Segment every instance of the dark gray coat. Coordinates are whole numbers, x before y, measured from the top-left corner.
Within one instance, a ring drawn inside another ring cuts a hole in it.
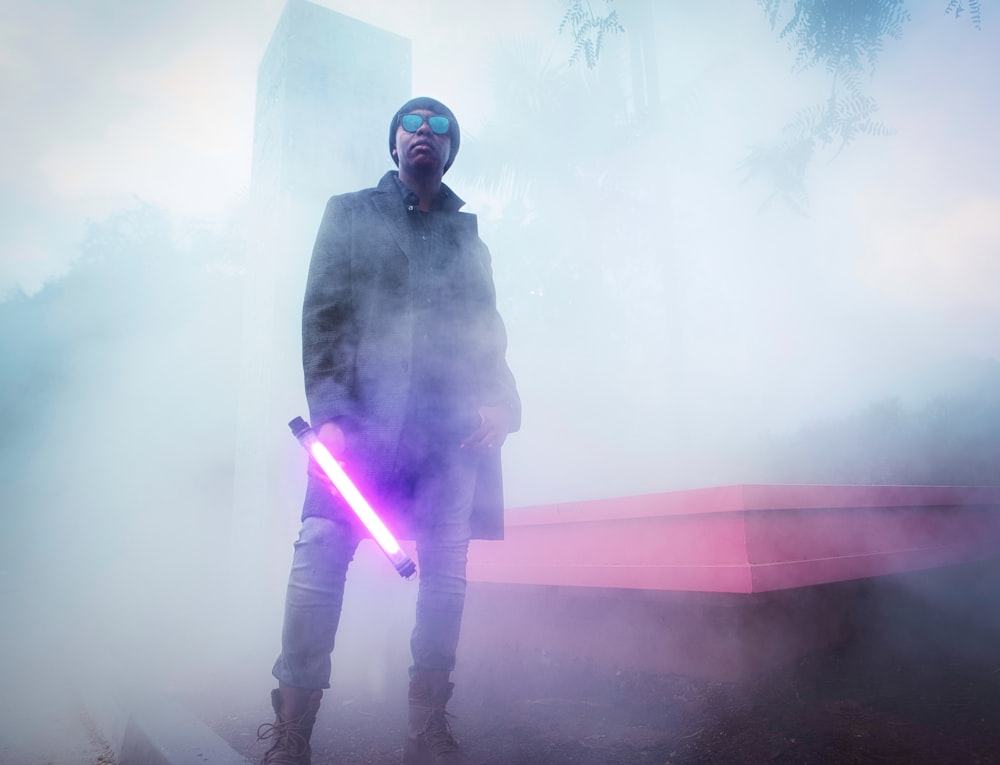
[[[313,427],[335,420],[348,436],[345,463],[362,490],[377,497],[392,475],[409,402],[413,356],[414,315],[410,289],[410,255],[417,247],[400,191],[392,173],[385,174],[377,187],[330,198],[314,246],[303,307],[303,360],[306,394]],[[520,402],[513,377],[505,360],[506,333],[496,307],[489,251],[478,235],[476,216],[458,211],[463,202],[443,185],[444,246],[455,252],[459,277],[453,291],[468,319],[460,328],[474,349],[475,389],[480,392],[481,405],[504,405],[512,412],[516,430],[520,422]],[[472,523],[474,538],[498,539],[503,537],[503,500],[500,457],[498,449],[482,456]],[[342,511],[327,490],[311,482],[302,515],[338,516]],[[376,507],[378,511],[391,513],[392,507]]]

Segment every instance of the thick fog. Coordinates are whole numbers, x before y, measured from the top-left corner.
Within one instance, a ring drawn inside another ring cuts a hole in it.
[[[437,97],[454,109],[463,131],[461,151],[445,180],[468,204],[492,253],[499,305],[509,336],[508,358],[523,399],[525,421],[504,449],[507,507],[738,483],[1000,483],[1000,147],[995,140],[1000,17],[945,14],[946,0],[906,4],[912,17],[845,83],[820,64],[807,67],[758,3],[614,3],[625,31],[607,31],[593,67],[575,50],[571,27],[559,28],[569,3],[331,2],[323,5],[412,40],[412,93]],[[91,686],[114,669],[132,684],[181,685],[234,668],[263,694],[278,646],[282,592],[304,488],[303,456],[284,423],[305,411],[294,329],[301,306],[278,300],[267,317],[285,341],[280,357],[257,359],[259,374],[280,379],[281,401],[255,402],[246,362],[248,260],[255,234],[250,177],[256,72],[284,3],[175,3],[55,2],[5,11],[1,67],[6,110],[0,240],[0,393],[5,421],[0,456],[2,642],[9,671],[30,685],[39,665],[47,680]],[[401,584],[378,556],[364,548],[349,583],[347,611],[338,673],[357,667],[375,687],[405,663],[413,586]],[[272,506],[265,515],[245,512],[235,477],[242,419],[273,435]],[[324,199],[315,198],[286,244],[270,254],[293,275],[303,273]],[[384,129],[342,147],[391,169]],[[834,95],[841,121],[807,132]],[[375,645],[386,662],[357,659]]]

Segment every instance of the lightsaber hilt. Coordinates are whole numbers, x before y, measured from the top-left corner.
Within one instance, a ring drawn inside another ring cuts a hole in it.
[[[305,420],[297,416],[289,424],[290,429],[310,456],[329,478],[332,484],[366,528],[400,575],[406,579],[412,579],[416,572],[416,566],[397,541],[328,449],[318,438],[315,432]]]

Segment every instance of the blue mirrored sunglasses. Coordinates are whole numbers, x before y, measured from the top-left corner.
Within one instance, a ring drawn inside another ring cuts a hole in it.
[[[426,121],[432,132],[438,135],[442,135],[448,133],[450,126],[449,118],[438,115],[434,115],[427,117],[414,113],[410,113],[401,116],[400,124],[405,131],[412,133],[417,132],[423,123]]]

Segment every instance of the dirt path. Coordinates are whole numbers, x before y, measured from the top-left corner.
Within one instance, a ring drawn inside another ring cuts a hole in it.
[[[905,655],[892,646],[860,642],[841,649],[814,655],[783,671],[730,684],[612,670],[544,656],[506,657],[503,673],[467,673],[453,704],[455,730],[479,765],[685,765],[697,763],[837,764],[907,763],[911,765],[1000,765],[1000,657],[993,663],[947,652],[939,645],[910,646]],[[398,765],[403,731],[404,703],[341,697],[328,692],[313,740],[315,765]],[[252,731],[267,715],[261,705],[210,723],[236,748],[251,758],[259,756],[252,744]]]

